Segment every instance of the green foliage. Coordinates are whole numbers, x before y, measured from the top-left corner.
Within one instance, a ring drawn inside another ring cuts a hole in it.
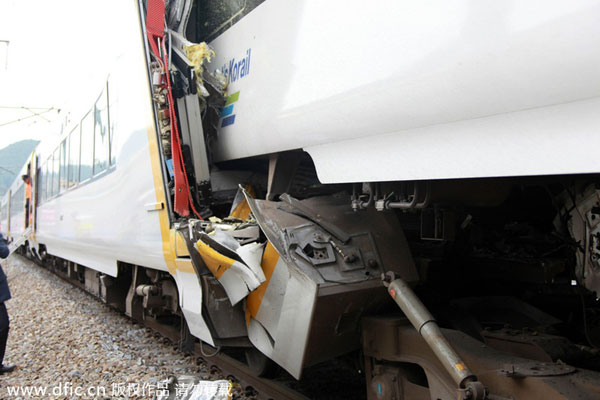
[[[13,143],[6,147],[0,150],[0,176],[0,196],[4,195],[29,157],[39,142],[35,140],[24,140]]]

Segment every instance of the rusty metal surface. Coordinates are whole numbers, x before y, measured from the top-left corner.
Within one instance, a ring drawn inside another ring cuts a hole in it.
[[[563,364],[538,362],[514,356],[494,349],[458,331],[443,329],[444,334],[458,353],[468,364],[477,376],[489,389],[492,395],[515,399],[541,399],[545,400],[564,399],[600,399],[600,373],[573,368]],[[432,399],[456,398],[456,392],[453,387],[453,381],[424,341],[404,317],[372,317],[363,319],[363,337],[365,357],[376,365],[378,360],[417,364],[425,371]],[[373,377],[368,375],[367,379],[370,383]]]
[[[505,328],[497,330],[485,330],[481,333],[486,344],[495,349],[529,359],[546,362],[551,362],[555,359],[563,359],[570,347],[570,343],[566,338],[542,333],[532,330],[520,330]]]
[[[576,368],[560,363],[530,361],[532,362],[526,363],[527,362],[512,363],[505,365],[505,367],[498,372],[512,378],[534,377],[538,376],[541,377],[545,377],[567,375],[576,371]]]

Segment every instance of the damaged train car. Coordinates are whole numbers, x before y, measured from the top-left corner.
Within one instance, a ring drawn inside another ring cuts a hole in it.
[[[27,206],[26,250],[84,284],[86,288],[134,318],[151,320],[180,329],[188,344],[199,340],[221,351],[243,350],[256,374],[271,372],[274,363],[298,380],[307,367],[342,357],[352,357],[364,372],[368,399],[589,399],[600,397],[600,164],[596,155],[600,142],[600,30],[595,17],[600,11],[600,1],[565,2],[529,0],[520,3],[483,1],[386,2],[367,6],[364,2],[143,0],[124,3],[122,13],[132,19],[113,69],[89,107],[64,127],[61,142],[41,145],[24,168],[32,175],[34,196]],[[3,207],[24,207],[16,202],[3,200],[2,217],[14,215]]]

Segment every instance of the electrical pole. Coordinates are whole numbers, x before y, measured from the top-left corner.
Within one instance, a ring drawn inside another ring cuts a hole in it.
[[[0,43],[2,43],[4,44],[6,49],[5,58],[5,65],[4,69],[7,70],[8,68],[8,50],[10,42],[9,40],[0,40]]]

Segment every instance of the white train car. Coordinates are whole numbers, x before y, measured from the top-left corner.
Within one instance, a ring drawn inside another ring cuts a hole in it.
[[[219,5],[204,5],[204,12],[221,13],[198,33],[194,31],[195,15],[191,14],[186,32],[191,41],[209,40],[217,55],[207,68],[218,68],[229,77],[228,93],[238,94],[232,108],[235,118],[221,123],[214,159],[223,161],[301,148],[310,154],[322,183],[361,182],[588,173],[598,173],[599,167],[594,149],[598,144],[600,77],[595,71],[600,67],[600,54],[590,50],[600,46],[600,33],[595,22],[600,4],[594,0],[566,4],[560,1],[527,1],[523,3],[450,1],[405,2],[385,1],[373,5],[339,0],[318,4],[312,1],[296,1],[293,5],[267,0],[216,37],[212,31],[254,2],[242,2],[223,11]]]
[[[342,1],[317,2],[149,0],[123,3],[117,11],[132,21],[124,30],[107,80],[70,113],[59,142],[41,144],[22,171],[34,178],[31,219],[17,213],[23,182],[18,178],[2,202],[2,226],[10,226],[10,237],[26,234],[27,248],[107,302],[123,309],[128,315],[180,328],[188,343],[200,340],[221,349],[244,348],[251,366],[263,374],[272,361],[300,380],[305,368],[342,356],[356,358],[366,376],[368,398],[476,398],[530,398],[530,393],[547,393],[549,398],[586,397],[598,390],[600,365],[593,357],[598,324],[587,319],[595,311],[594,293],[600,293],[600,168],[594,152],[600,143],[599,27],[595,20],[600,1],[506,3],[453,1],[363,3]],[[512,371],[488,374],[512,364]],[[405,314],[398,317],[392,296]],[[388,293],[380,279],[388,275]],[[576,367],[552,364],[559,359]]]
[[[137,266],[173,274],[180,292],[172,294],[176,300],[185,296],[183,286],[187,288],[186,294],[193,298],[201,291],[188,259],[176,264],[175,252],[171,250],[172,235],[169,231],[169,214],[163,178],[164,169],[161,163],[153,114],[137,6],[130,2],[119,10],[133,23],[123,29],[122,39],[109,56],[115,60],[104,84],[96,88],[81,88],[82,98],[76,102],[76,108],[69,112],[61,129],[63,133],[58,142],[42,142],[36,152],[38,167],[36,180],[36,230],[29,238],[29,244],[36,254],[66,261],[70,270],[86,270],[85,282],[88,289],[107,300],[106,291],[102,291],[99,276],[130,280],[132,276],[122,277],[131,270],[122,266]],[[204,321],[197,316],[201,313],[200,303],[192,299],[182,306],[192,332],[199,336],[207,331]]]
[[[117,277],[117,260],[167,271],[167,267],[163,256],[159,217],[155,209],[157,203],[149,142],[148,125],[152,123],[146,83],[138,53],[137,62],[128,60],[129,55],[119,60],[119,68],[97,92],[95,96],[81,102],[88,107],[80,114],[71,113],[59,142],[42,148],[38,152],[38,161],[40,166],[38,198],[36,240],[45,246],[46,253],[64,258],[85,266],[91,266],[105,274]],[[139,79],[124,79],[125,76],[139,76]],[[135,52],[130,59],[136,60]],[[116,88],[117,80],[121,86]]]

